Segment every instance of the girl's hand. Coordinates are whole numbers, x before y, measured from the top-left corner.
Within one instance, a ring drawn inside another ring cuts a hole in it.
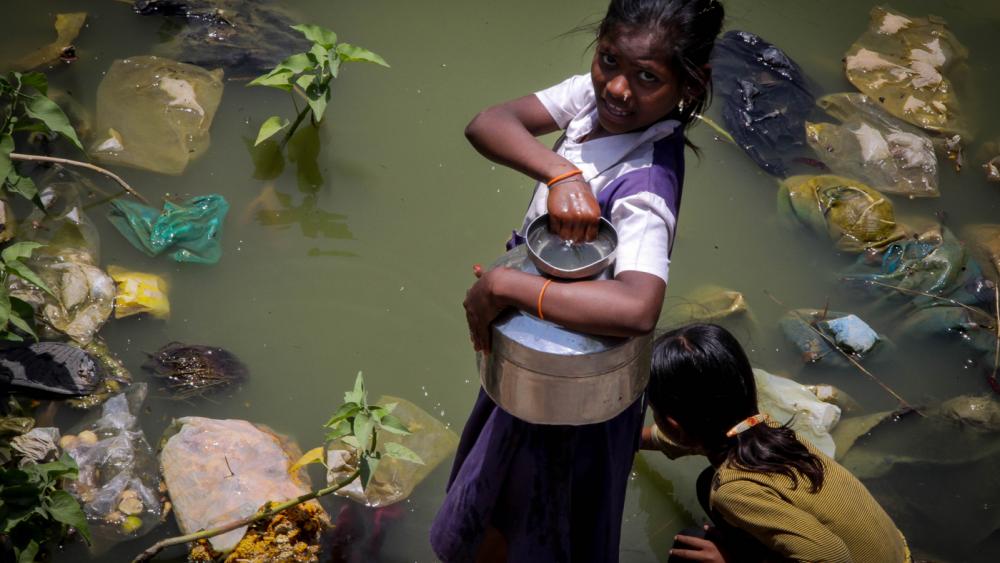
[[[504,275],[505,268],[497,268],[484,273],[477,264],[474,268],[474,273],[478,279],[467,292],[463,305],[465,309],[471,339],[475,350],[489,355],[491,346],[490,329],[491,322],[497,317],[504,307],[495,294],[494,285],[498,279]]]
[[[678,543],[688,545],[692,549],[679,549],[675,548],[670,550],[670,555],[693,561],[701,561],[713,563],[725,563],[732,560],[725,555],[719,548],[717,544],[710,540],[691,536],[678,535],[675,539]],[[708,525],[705,530],[709,530]]]
[[[600,206],[594,196],[588,183],[578,177],[558,183],[550,188],[547,200],[547,209],[550,216],[549,225],[550,231],[554,233],[563,239],[579,242],[590,241],[596,238],[601,214]]]

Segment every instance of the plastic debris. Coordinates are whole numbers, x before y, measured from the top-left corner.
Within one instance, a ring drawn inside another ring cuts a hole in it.
[[[214,264],[220,260],[222,251],[220,242],[224,220],[230,206],[222,195],[211,194],[195,197],[178,203],[165,201],[162,212],[146,205],[131,201],[115,200],[109,213],[109,220],[133,246],[151,257],[167,252],[175,261]]]
[[[878,334],[856,315],[850,314],[845,316],[816,323],[817,328],[832,335],[835,342],[841,349],[854,354],[863,355],[872,349],[879,340]]]
[[[108,272],[116,284],[116,294],[114,303],[115,319],[143,313],[147,313],[156,318],[165,319],[169,317],[170,307],[167,295],[168,288],[165,280],[159,276],[153,274],[130,271],[121,267],[113,265],[108,267]]]
[[[714,322],[748,313],[748,308],[744,295],[740,292],[710,285],[700,287],[688,294],[681,297],[668,296],[664,309],[665,318],[661,324],[665,327],[679,326],[684,324],[698,322]]]
[[[167,387],[179,398],[188,398],[237,383],[247,379],[248,369],[234,354],[222,348],[202,345],[188,345],[177,342],[171,342],[152,354],[142,367],[165,381]]]
[[[779,323],[784,335],[795,344],[802,353],[803,360],[809,364],[829,357],[833,362],[842,364],[847,362],[833,346],[855,357],[859,358],[869,353],[882,338],[860,319],[853,315],[839,312],[810,309],[799,309],[791,311],[783,317]]]
[[[945,133],[959,133],[964,129],[953,85],[947,76],[956,65],[967,57],[967,50],[961,45],[942,19],[935,16],[914,18],[888,8],[879,6],[872,9],[869,28],[848,50],[845,60],[847,78],[861,91],[880,103],[891,114],[924,129]]]
[[[829,431],[840,421],[841,410],[838,406],[821,401],[806,387],[790,379],[771,374],[761,369],[753,369],[757,390],[757,394],[759,409],[777,422],[783,425],[789,423],[798,436],[807,440],[827,455],[833,457],[836,452],[836,447]]]
[[[832,94],[819,99],[818,105],[842,123],[806,123],[806,137],[823,162],[835,173],[864,181],[881,192],[919,197],[938,197],[937,159],[931,139],[919,129],[896,119],[884,111],[864,94]]]
[[[67,483],[67,489],[82,503],[95,539],[99,541],[114,542],[143,535],[159,523],[162,509],[158,488],[155,456],[139,425],[137,417],[146,395],[146,383],[138,383],[131,386],[128,391],[110,398],[104,403],[100,418],[77,433],[64,436],[65,450],[79,465],[79,479]],[[141,522],[137,525],[130,517],[137,517]]]
[[[29,464],[51,461],[57,458],[59,454],[58,444],[60,437],[59,429],[50,427],[42,428],[36,427],[25,433],[15,437],[10,442],[11,448],[21,456],[19,467],[23,467]]]
[[[162,471],[180,529],[185,534],[216,527],[254,514],[267,502],[282,502],[310,492],[301,470],[290,475],[289,470],[299,453],[273,433],[242,420],[220,420],[197,417],[182,417],[167,432],[160,455]],[[234,548],[247,531],[245,526],[208,539],[213,550],[225,554]]]
[[[451,455],[458,445],[458,436],[435,418],[412,403],[401,398],[383,395],[373,404],[384,405],[397,404],[392,412],[413,433],[403,436],[384,432],[379,434],[378,450],[384,450],[385,444],[392,442],[399,443],[417,454],[425,463],[421,465],[390,457],[382,457],[367,490],[362,491],[360,479],[334,493],[373,507],[384,507],[408,498],[416,486],[427,477],[434,468]],[[332,484],[346,478],[354,469],[356,462],[352,456],[353,450],[348,450],[340,441],[330,444],[327,451],[327,484]]]
[[[782,177],[787,176],[795,158],[811,154],[807,147],[804,132],[804,122],[814,109],[814,88],[800,67],[778,48],[754,34],[744,31],[729,31],[717,41],[712,58],[712,78],[715,95],[721,97],[723,104],[722,114],[726,127],[737,143],[759,166],[772,175]]]
[[[984,275],[995,283],[1000,283],[1000,224],[978,224],[964,227],[961,232],[970,252],[979,264]]]
[[[829,384],[805,385],[805,387],[821,401],[834,404],[840,408],[842,413],[847,413],[861,410],[861,405],[851,396],[837,387]]]
[[[968,427],[987,432],[995,432],[1000,431],[1000,403],[991,396],[961,396],[950,399],[942,404],[940,409],[943,415],[959,422]]]
[[[273,562],[294,563],[317,563],[319,559],[320,545],[323,533],[328,526],[326,514],[316,504],[300,504],[285,510],[268,520],[260,520],[250,525],[245,535],[224,560],[224,563],[269,563]],[[207,540],[200,540],[191,551],[187,560],[194,562],[219,562],[219,555]]]
[[[104,163],[130,166],[167,174],[181,174],[189,163],[207,150],[210,141],[209,130],[223,91],[222,70],[208,71],[200,67],[153,56],[140,56],[114,61],[98,88],[96,137],[88,152],[94,158]]]
[[[805,225],[818,234],[829,237],[838,249],[851,252],[861,252],[867,249],[882,247],[905,236],[903,229],[896,223],[892,204],[886,197],[863,183],[835,175],[803,176],[792,176],[781,182],[778,198],[779,213],[788,221]]]
[[[0,380],[4,385],[24,391],[40,391],[46,393],[67,396],[80,396],[92,393],[96,390],[103,377],[103,371],[91,356],[77,346],[55,342],[35,342],[0,349]]]
[[[54,25],[57,35],[55,41],[40,48],[11,63],[10,68],[14,70],[24,71],[34,69],[60,60],[67,61],[75,60],[76,54],[73,44],[84,24],[87,16],[87,12],[57,13]]]

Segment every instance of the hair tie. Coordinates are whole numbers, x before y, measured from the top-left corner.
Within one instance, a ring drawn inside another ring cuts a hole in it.
[[[760,413],[749,417],[734,426],[726,432],[726,437],[731,438],[763,422],[767,419],[767,414]]]

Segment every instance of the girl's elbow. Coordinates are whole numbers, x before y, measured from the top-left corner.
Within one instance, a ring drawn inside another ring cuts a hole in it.
[[[656,327],[658,320],[658,311],[650,311],[645,308],[640,308],[633,312],[633,314],[627,316],[627,322],[625,327],[623,327],[629,336],[637,336],[646,334],[652,332]]]
[[[477,145],[483,138],[489,128],[488,123],[491,117],[491,112],[492,108],[487,109],[479,112],[466,126],[464,132],[465,136],[473,145]]]

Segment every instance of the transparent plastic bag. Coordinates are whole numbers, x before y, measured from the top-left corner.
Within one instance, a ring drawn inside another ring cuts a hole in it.
[[[60,444],[79,466],[79,479],[67,483],[67,488],[82,504],[94,537],[99,541],[114,542],[143,535],[159,524],[162,508],[158,486],[159,482],[154,454],[139,426],[137,417],[147,392],[146,383],[138,383],[131,386],[126,392],[113,396],[104,403],[100,418],[75,434],[68,434],[61,439]]]
[[[371,507],[381,507],[393,504],[409,497],[415,487],[457,448],[458,436],[430,414],[405,399],[389,396],[381,396],[375,404],[382,405],[397,404],[392,412],[412,433],[404,436],[383,432],[379,434],[379,445],[381,450],[386,442],[396,442],[412,450],[424,461],[423,466],[389,457],[382,458],[366,491],[362,490],[359,479],[335,493]],[[327,452],[327,480],[329,484],[339,481],[352,471],[350,456],[341,443],[337,442],[330,446]]]
[[[109,274],[115,282],[117,287],[114,303],[115,319],[143,313],[147,313],[156,318],[165,319],[169,317],[170,307],[167,295],[168,287],[166,281],[161,277],[154,274],[130,271],[118,266],[112,265],[107,268]]]
[[[851,83],[874,100],[878,100],[889,113],[921,128],[942,133],[962,133],[964,129],[961,113],[951,80],[946,76],[968,56],[966,48],[960,44],[942,19],[935,16],[920,18],[911,17],[885,7],[879,6],[872,9],[869,28],[849,49],[845,58],[846,74]]]
[[[823,96],[817,104],[842,123],[806,123],[806,137],[822,161],[835,173],[864,181],[881,192],[919,197],[935,197],[939,196],[937,168],[937,159],[931,139],[919,129],[896,119],[886,113],[866,95],[851,93]]]
[[[290,474],[289,469],[299,455],[295,448],[276,435],[244,420],[222,420],[199,417],[182,417],[168,430],[160,454],[160,464],[173,507],[173,511],[182,532],[186,534],[219,526],[255,514],[267,501],[282,502],[309,492],[310,488],[301,471]],[[223,553],[231,551],[242,538],[248,527],[244,526],[209,539],[213,550]]]
[[[182,173],[190,161],[199,157],[210,146],[209,130],[223,91],[222,70],[208,71],[200,67],[153,56],[139,56],[114,61],[98,88],[97,114],[94,140],[88,152],[93,158],[108,164],[124,165],[174,175]]]
[[[167,251],[175,261],[214,264],[221,258],[222,251],[220,242],[224,222],[229,206],[224,197],[214,193],[177,202],[165,201],[162,211],[133,201],[114,200],[108,217],[117,230],[135,247],[150,256],[156,256]]]
[[[838,406],[819,400],[816,395],[805,386],[786,378],[771,374],[756,367],[753,371],[757,389],[759,411],[766,413],[778,423],[785,424],[791,421],[791,427],[799,437],[807,440],[824,453],[832,458],[835,454],[836,447],[829,431],[840,421],[841,410]]]

